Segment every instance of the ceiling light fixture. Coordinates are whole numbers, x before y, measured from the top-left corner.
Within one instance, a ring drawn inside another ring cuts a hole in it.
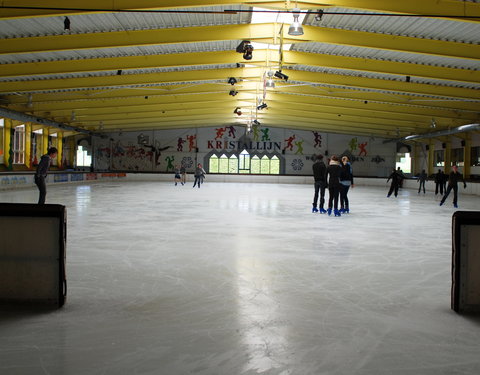
[[[236,107],[234,111],[232,112],[238,115],[239,116],[243,115],[242,114],[241,109],[240,111],[240,107]]]
[[[257,105],[257,110],[261,110],[266,108],[268,107],[266,103],[264,103],[260,104],[258,107]]]
[[[286,81],[288,80],[288,76],[282,73],[281,70],[275,72],[274,76],[280,79],[284,79]]]
[[[229,94],[230,96],[234,96],[238,94],[238,91],[234,90],[230,90]]]
[[[299,19],[300,13],[301,10],[299,8],[295,8],[291,11],[293,12],[294,21],[289,28],[288,33],[288,35],[295,36],[300,36],[304,34],[303,28],[301,24],[298,19]]]
[[[321,9],[320,8],[317,12],[317,14],[315,16],[315,21],[320,22],[323,16],[324,11]]]
[[[228,80],[228,83],[232,85],[236,84],[238,82],[234,77],[230,77]]]
[[[253,47],[250,42],[251,41],[244,40],[237,46],[236,51],[236,52],[241,53],[243,54],[243,58],[246,60],[251,60],[253,56],[252,53],[254,48]]]
[[[272,71],[268,71],[267,74],[268,78],[267,78],[265,83],[265,87],[272,88],[276,87],[275,86],[274,80],[272,79],[273,75],[273,73]]]
[[[65,17],[64,22],[64,30],[66,30],[70,31],[70,21],[68,17]]]
[[[262,124],[257,120],[255,118],[252,123],[253,125],[257,125],[257,126]]]

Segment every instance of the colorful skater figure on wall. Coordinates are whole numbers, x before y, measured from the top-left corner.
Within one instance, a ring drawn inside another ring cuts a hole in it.
[[[155,145],[145,145],[142,147],[148,148],[154,153],[155,157],[155,166],[156,166],[160,165],[160,161],[159,161],[161,154],[162,151],[166,150],[171,147],[169,146],[165,146],[167,147],[160,148],[157,142],[156,141]]]
[[[318,147],[321,148],[322,137],[321,137],[320,133],[319,133],[315,131],[312,132],[315,138],[314,139],[314,148]]]
[[[258,126],[254,126],[252,127],[253,133],[253,137],[254,141],[258,141],[259,139],[259,130]]]
[[[228,135],[229,137],[236,138],[236,130],[234,126],[228,126],[230,127],[225,128],[229,130]]]
[[[297,151],[295,153],[296,155],[301,154],[299,155],[303,155],[303,144],[304,140],[299,141],[295,142],[295,144],[297,147]]]
[[[350,150],[352,153],[357,149],[358,145],[358,139],[355,137],[354,139],[353,137],[349,143],[349,146]]]
[[[221,139],[223,136],[226,130],[226,128],[216,128],[215,131],[216,129],[216,134],[215,139]]]
[[[168,156],[165,158],[165,162],[166,160],[168,164],[167,165],[166,169],[167,173],[171,168],[173,171],[174,167],[173,162],[175,160],[174,156]]]
[[[263,133],[261,141],[270,141],[269,132],[269,128],[264,128],[266,129],[262,129],[261,132]]]
[[[189,135],[186,137],[189,143],[189,152],[191,152],[196,149],[196,144],[195,139],[196,141],[196,135]]]
[[[358,145],[358,146],[360,150],[359,155],[360,156],[362,156],[363,153],[365,157],[366,155],[367,157],[367,152],[366,147],[368,143],[369,142],[365,142]]]
[[[183,150],[183,145],[186,141],[183,138],[179,137],[177,143],[177,151],[182,152]]]
[[[454,195],[453,202],[454,208],[458,208],[457,199],[458,201],[458,182],[463,182],[464,190],[467,186],[462,174],[458,172],[458,168],[455,164],[453,167],[452,165],[452,171],[449,175],[447,188],[445,194],[442,199],[439,205],[442,206],[452,190],[454,191]]]
[[[284,140],[287,143],[284,149],[285,150],[290,149],[288,150],[293,151],[293,141],[295,140],[296,136],[297,135],[293,135],[288,138]]]

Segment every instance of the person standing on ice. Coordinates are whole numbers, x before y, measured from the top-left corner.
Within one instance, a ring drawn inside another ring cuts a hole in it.
[[[332,154],[326,174],[328,183],[329,193],[329,200],[327,213],[331,216],[332,210],[332,205],[333,203],[334,216],[342,216],[338,208],[338,204],[339,196],[341,188],[340,177],[342,170],[338,157]]]
[[[393,191],[396,198],[397,197],[400,184],[402,180],[402,177],[397,170],[393,169],[392,173],[391,174],[387,180],[387,184],[390,180],[392,180],[391,184],[387,197],[388,197],[392,196],[391,195]]]
[[[312,205],[312,213],[320,212],[322,214],[328,212],[324,209],[325,197],[325,190],[327,186],[326,177],[326,166],[323,160],[323,155],[317,155],[315,162],[312,167],[313,171],[314,181],[314,197]],[[317,204],[319,196],[320,191],[320,202],[319,209],[317,208]]]

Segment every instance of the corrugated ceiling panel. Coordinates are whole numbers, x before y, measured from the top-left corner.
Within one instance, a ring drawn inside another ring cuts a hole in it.
[[[424,55],[413,53],[401,52],[368,48],[347,46],[323,43],[297,43],[292,46],[292,50],[312,53],[316,53],[363,58],[410,63],[449,67],[460,69],[480,70],[480,60],[460,59],[429,55]]]
[[[79,34],[86,33],[165,28],[186,27],[248,23],[251,15],[247,12],[231,13],[225,11],[234,9],[249,10],[249,7],[236,5],[234,6],[222,6],[191,8],[171,9],[172,13],[164,13],[154,12],[148,13],[120,12],[73,15],[69,16],[71,29],[70,33]],[[26,37],[48,35],[59,35],[64,34],[64,17],[55,16],[25,19],[8,19],[0,20],[0,38]],[[209,13],[188,13],[190,12],[211,12]]]
[[[340,15],[324,14],[321,21],[316,21],[313,15],[306,17],[304,23],[308,25],[371,32],[406,36],[432,39],[453,41],[478,44],[480,41],[480,23],[466,22],[457,21],[438,18],[414,17],[382,16],[375,16],[378,12],[333,7],[324,9],[330,13],[348,13],[345,15]],[[355,15],[360,13],[368,13],[373,15]]]

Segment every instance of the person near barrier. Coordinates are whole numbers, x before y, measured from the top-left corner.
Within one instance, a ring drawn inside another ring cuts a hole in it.
[[[45,202],[47,192],[46,191],[46,177],[52,161],[57,155],[58,151],[55,147],[51,147],[46,154],[42,156],[39,164],[38,164],[34,178],[35,183],[39,190],[39,197],[38,204],[44,204]]]
[[[419,186],[418,193],[419,195],[423,186],[423,192],[425,195],[425,183],[427,179],[427,175],[425,171],[423,169],[418,178]]]
[[[387,180],[387,184],[390,180],[392,180],[390,188],[388,194],[387,192],[387,197],[390,197],[393,192],[394,192],[395,197],[397,197],[400,184],[402,180],[402,176],[399,174],[398,170],[393,169],[392,173],[390,175]]]
[[[317,155],[314,163],[312,167],[313,171],[314,181],[314,196],[312,206],[312,213],[320,212],[322,214],[328,212],[324,209],[325,197],[325,190],[327,185],[326,178],[326,166],[323,160],[323,155]],[[320,203],[319,208],[317,208],[319,194],[320,192]]]
[[[202,166],[203,165],[199,163],[196,168],[195,173],[195,178],[193,187],[195,187],[197,184],[199,189],[200,187],[200,186],[203,182],[203,180],[205,177],[206,172],[205,171]]]
[[[445,194],[442,199],[439,205],[442,206],[450,193],[452,189],[454,192],[453,204],[455,208],[458,208],[457,200],[458,198],[458,183],[459,181],[463,182],[464,188],[466,188],[466,184],[465,182],[462,174],[458,172],[458,168],[455,164],[453,167],[452,165],[452,171],[449,175],[447,188]]]
[[[354,188],[353,171],[351,164],[347,156],[342,156],[342,171],[340,177],[341,188],[340,193],[340,213],[349,213],[349,207],[348,192],[350,187]]]
[[[442,170],[439,169],[434,178],[435,186],[435,195],[437,195],[440,191],[440,193],[443,197],[444,189],[444,185],[445,177],[446,177]]]

